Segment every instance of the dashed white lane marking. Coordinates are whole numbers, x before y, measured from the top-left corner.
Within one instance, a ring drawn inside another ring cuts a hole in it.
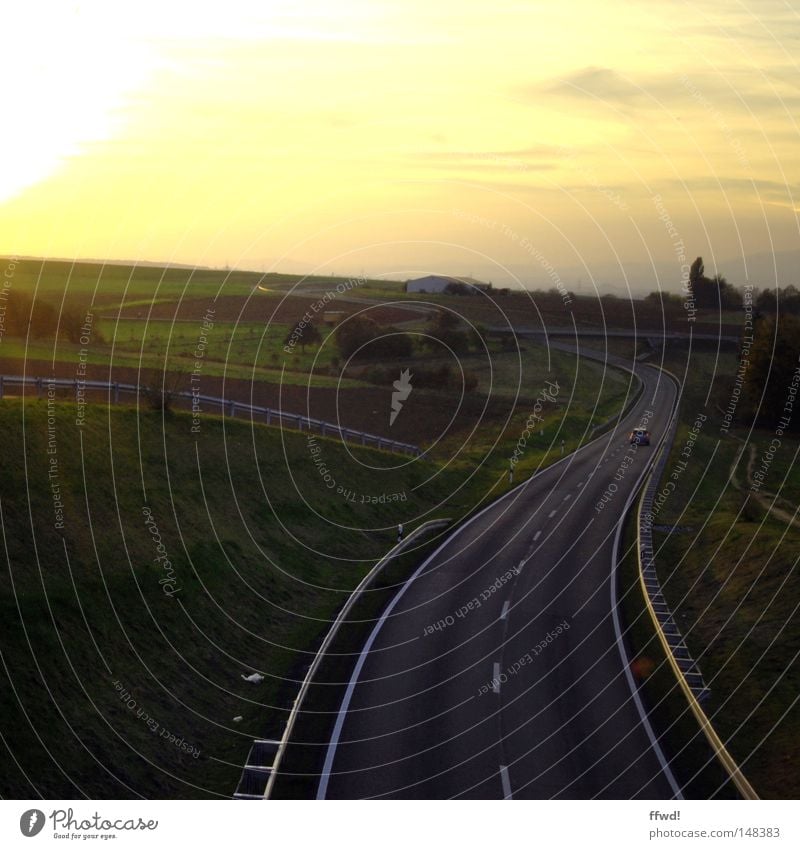
[[[539,538],[541,535],[542,531],[540,530],[538,531],[537,531],[533,538],[533,542],[536,542]]]
[[[518,567],[518,571],[520,570],[524,567],[528,560],[524,559],[520,561]]]
[[[497,661],[493,665],[493,669],[492,688],[493,692],[499,694],[500,690],[500,665]]]
[[[507,599],[504,603],[500,616],[500,620],[505,620],[507,617],[510,605],[510,603]]]
[[[557,510],[553,509],[549,514],[548,518],[551,518],[555,516],[557,512]]]
[[[513,798],[508,770],[507,766],[504,765],[500,765],[500,774],[503,793],[504,800],[508,800]]]
[[[583,487],[585,482],[584,481],[580,481],[577,485],[576,488],[580,488]]]
[[[572,497],[569,493],[564,496],[563,501],[567,501]]]

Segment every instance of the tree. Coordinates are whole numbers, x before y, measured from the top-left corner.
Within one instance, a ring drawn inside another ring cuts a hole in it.
[[[787,414],[784,408],[790,400],[790,392],[800,357],[800,317],[785,315],[776,319],[772,317],[763,318],[756,323],[754,340],[749,352],[749,364],[744,376],[745,396],[749,412],[761,423],[773,427]],[[791,421],[783,430],[800,431],[800,401],[790,403]]]
[[[322,341],[322,337],[316,326],[312,323],[304,323],[301,318],[295,325],[290,328],[284,340],[284,346],[290,346],[299,344],[304,354],[306,344],[315,345],[319,345]]]
[[[462,321],[457,314],[450,310],[437,310],[429,319],[429,323],[433,324],[434,327],[439,330],[457,328]]]
[[[697,257],[690,268],[689,283],[697,307],[706,308],[710,308],[716,306],[718,301],[716,288],[711,280],[705,276],[702,257]]]
[[[59,332],[72,343],[79,344],[82,338],[88,336],[91,342],[101,344],[106,341],[96,322],[91,319],[87,322],[87,316],[91,316],[92,312],[91,306],[73,302],[65,305],[59,317]]]
[[[734,287],[721,275],[717,274],[712,281],[717,290],[718,296],[718,302],[721,309],[726,310],[730,310],[741,309],[743,302],[742,294]]]
[[[413,343],[411,337],[393,327],[388,327],[379,335],[370,342],[363,352],[364,358],[372,360],[383,360],[409,358],[413,352]]]
[[[376,322],[369,318],[362,316],[356,316],[341,323],[336,329],[336,344],[342,359],[349,359],[353,354],[378,336],[380,331]]]
[[[8,303],[6,317],[6,327],[9,335],[19,337],[23,337],[27,336],[32,311],[33,299],[27,294],[21,291],[16,291],[12,290]]]
[[[669,306],[680,306],[683,302],[681,296],[661,290],[660,291],[651,291],[644,299],[645,302],[651,304]]]
[[[432,325],[430,335],[425,338],[424,344],[430,351],[435,351],[442,346],[449,348],[457,355],[467,353],[470,347],[471,335],[459,329],[462,321],[457,314],[448,310],[439,310],[428,320]]]
[[[789,314],[796,315],[800,314],[800,292],[793,284],[783,288],[771,289],[765,289],[760,292],[755,300],[755,307],[760,313],[771,314]]]
[[[167,413],[171,412],[173,402],[187,383],[188,375],[182,371],[170,372],[156,368],[152,368],[142,372],[140,389],[147,401],[148,407],[153,411]]]
[[[713,309],[738,309],[742,307],[742,294],[728,282],[722,275],[718,274],[711,279],[705,276],[702,257],[698,257],[691,265],[689,277],[689,283],[697,307]]]
[[[486,326],[481,323],[475,323],[467,333],[471,346],[477,351],[485,351],[488,345],[488,332]]]

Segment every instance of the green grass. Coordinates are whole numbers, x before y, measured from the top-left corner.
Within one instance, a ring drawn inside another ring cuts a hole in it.
[[[50,798],[147,796],[165,798],[229,796],[234,790],[252,738],[279,734],[310,655],[349,591],[394,541],[396,524],[446,516],[458,520],[508,488],[505,470],[529,408],[522,406],[492,446],[480,432],[443,466],[421,461],[395,468],[397,456],[318,438],[321,456],[337,485],[358,495],[354,502],[324,485],[305,435],[203,415],[198,434],[188,413],[159,414],[130,407],[87,406],[86,426],[75,426],[75,405],[60,399],[51,411],[53,432],[48,432],[47,401],[5,398],[0,404],[0,432],[5,458],[0,484],[0,514],[7,566],[0,581],[0,650],[3,662],[0,707],[6,733],[0,788],[3,797],[43,795]],[[533,441],[520,464],[516,479],[559,458],[555,434],[577,441],[585,430],[589,412],[581,405],[550,409],[541,445]],[[597,383],[597,374],[566,356],[528,373],[530,393],[536,393],[544,375],[562,382],[565,403],[569,388]],[[142,510],[150,509],[171,565],[168,573],[160,562]],[[623,382],[612,379],[600,394],[600,407],[609,408],[620,402]],[[402,492],[406,501],[373,505],[359,497]],[[148,722],[192,747],[187,753],[152,731]],[[239,677],[255,669],[267,676],[257,688]],[[52,501],[54,481],[63,507],[63,528]],[[129,694],[136,706],[128,708],[119,693]],[[164,593],[163,586],[180,588],[172,598]]]
[[[298,344],[291,354],[284,352],[284,341],[290,329],[288,324],[272,323],[267,330],[261,323],[216,322],[211,330],[203,331],[198,321],[147,321],[143,319],[102,319],[97,323],[105,338],[114,341],[114,362],[127,363],[132,354],[137,361],[140,355],[149,363],[158,362],[163,369],[165,361],[168,370],[181,371],[193,368],[202,330],[204,347],[202,352],[203,370],[213,374],[245,379],[260,378],[278,381],[283,373],[283,382],[306,385],[310,379],[313,386],[339,386],[338,371],[330,368],[332,357],[339,357],[332,340],[320,351],[311,345],[304,349]],[[343,378],[341,385],[347,387],[362,385],[360,381]]]
[[[729,395],[735,370],[733,354],[695,351],[686,370],[686,353],[674,348],[668,365],[687,376],[681,410],[681,422],[662,482],[673,481],[676,488],[658,505],[654,538],[657,568],[664,592],[689,645],[713,693],[705,707],[718,733],[763,798],[796,798],[800,788],[796,766],[800,715],[795,699],[800,686],[798,604],[800,593],[796,551],[800,550],[800,532],[769,516],[741,491],[730,485],[729,474],[741,444],[720,432],[721,415],[714,404]],[[797,486],[796,440],[786,439],[769,472],[777,482],[788,472],[789,486]],[[691,429],[699,414],[708,416],[687,455]],[[663,681],[654,685],[656,702],[665,696],[670,687]],[[636,635],[636,651],[653,644],[645,633]],[[768,445],[772,435],[757,431],[750,439]],[[745,482],[746,453],[735,471],[740,481]],[[666,713],[670,722],[679,720],[680,709],[673,705]]]
[[[257,380],[303,386],[352,388],[364,385],[359,381],[337,377],[327,373],[328,363],[310,373],[314,350],[308,349],[290,358],[282,353],[282,344],[270,337],[264,344],[246,328],[237,330],[231,325],[220,326],[218,333],[208,333],[209,345],[203,356],[203,373],[210,376],[247,380]],[[115,321],[99,321],[98,325],[106,337],[106,343],[94,343],[86,349],[85,363],[93,366],[116,367],[176,372],[188,374],[194,369],[197,341],[197,324],[191,324],[193,334],[178,323],[174,328],[167,322],[151,322],[144,334],[144,322],[123,322],[114,334]],[[21,374],[25,363],[33,360],[76,366],[83,346],[63,340],[27,339],[5,335],[0,344],[0,357],[20,362],[16,372]]]
[[[321,275],[312,277],[271,272],[263,273],[252,271],[177,267],[169,268],[151,265],[109,264],[87,261],[71,262],[60,260],[23,259],[18,261],[14,270],[14,282],[32,292],[36,286],[39,294],[60,300],[66,292],[67,298],[90,299],[96,291],[103,297],[99,302],[111,306],[123,303],[128,307],[139,303],[149,306],[154,300],[169,301],[185,297],[213,297],[218,294],[233,295],[247,295],[258,285],[284,293],[294,287],[300,290],[329,286],[348,278]],[[402,291],[402,284],[393,281],[367,280],[358,289],[358,294],[381,295]]]
[[[520,356],[492,343],[491,405],[474,433],[453,433],[431,452],[430,461],[382,473],[394,456],[355,448],[352,457],[333,441],[319,441],[336,480],[355,492],[404,491],[409,500],[399,504],[362,506],[321,487],[304,435],[205,417],[196,436],[186,414],[159,415],[126,408],[91,407],[81,443],[69,404],[57,405],[58,478],[65,507],[65,530],[55,529],[49,478],[45,402],[4,401],[0,406],[0,434],[4,444],[0,507],[8,567],[0,584],[1,703],[6,743],[0,787],[3,796],[184,797],[230,795],[253,737],[278,734],[311,652],[347,593],[393,541],[395,522],[446,515],[459,519],[506,490],[509,459],[545,380],[559,381],[557,402],[545,405],[543,433],[531,432],[516,470],[515,483],[590,437],[588,429],[617,412],[631,391],[627,378],[584,360],[526,342]],[[710,709],[733,754],[745,763],[745,772],[764,796],[797,796],[796,757],[800,718],[792,700],[798,688],[797,576],[791,552],[798,550],[798,531],[785,529],[725,483],[737,444],[728,438],[718,444],[715,405],[729,396],[735,363],[732,353],[696,345],[687,369],[686,346],[668,344],[665,363],[687,381],[682,402],[682,424],[667,472],[673,469],[698,412],[710,417],[658,521],[681,526],[678,532],[657,535],[657,560],[668,597],[714,691]],[[100,310],[135,303],[249,293],[261,274],[108,266],[47,263],[38,290],[57,304],[62,294],[90,296],[97,285]],[[628,611],[634,652],[654,658],[659,670],[646,685],[657,714],[700,797],[719,779],[691,740],[697,736],[659,661],[658,648],[631,590]],[[283,362],[281,343],[287,326],[273,327],[262,343],[260,325],[219,322],[212,333],[202,373],[275,382]],[[168,345],[173,369],[190,368],[197,326],[132,320],[118,323],[113,363],[163,369]],[[176,598],[166,597],[141,512],[147,497],[182,589]],[[768,487],[790,500],[800,497],[795,441],[786,438],[771,466]],[[53,342],[24,342],[5,336],[0,355],[10,361],[53,359]],[[481,410],[490,386],[488,363],[470,354],[463,363],[478,375],[479,389],[464,400],[465,409]],[[137,711],[202,751],[197,760],[151,732]],[[378,299],[404,297],[394,282],[370,281],[354,295]],[[295,353],[287,381],[305,383],[315,351]],[[41,264],[22,261],[15,280],[33,291]],[[279,294],[300,283],[296,275],[268,275],[262,283]],[[487,313],[479,299],[458,299],[458,307],[484,321]],[[74,364],[80,347],[58,342],[56,360]],[[417,389],[436,406],[452,404],[452,392]],[[89,363],[109,364],[111,346],[91,345]],[[512,299],[518,322],[533,323],[523,296]],[[257,688],[238,677],[255,668],[268,676]],[[303,281],[301,292],[331,284],[330,277]],[[136,709],[123,705],[114,680],[137,701]],[[750,437],[762,451],[772,435],[759,431]],[[317,373],[311,385],[332,386],[337,378]],[[624,356],[631,344],[621,339],[608,346]],[[110,319],[100,320],[109,343],[114,335]],[[452,306],[452,298],[427,298]],[[431,483],[415,490],[435,470]]]
[[[394,525],[439,500],[450,513],[466,507],[446,503],[457,472],[444,473],[418,495],[413,489],[433,470],[420,463],[387,473],[372,472],[359,461],[385,465],[390,455],[354,448],[355,462],[336,442],[323,440],[325,460],[341,482],[358,493],[407,492],[407,502],[398,504],[354,504],[322,487],[303,435],[205,417],[195,441],[189,415],[138,414],[134,409],[90,407],[85,428],[79,434],[71,404],[56,404],[56,455],[49,455],[46,402],[5,401],[0,406],[0,429],[6,460],[0,482],[0,511],[7,564],[0,582],[0,647],[4,666],[0,698],[5,740],[17,764],[4,749],[0,791],[4,797],[42,794],[50,798],[147,796],[173,798],[231,794],[252,738],[272,730],[283,715],[274,709],[291,699],[300,665],[349,591],[368,567],[394,540]],[[151,732],[144,720],[120,701],[116,680],[150,718],[203,752],[197,760]],[[142,511],[149,506],[169,557],[179,593],[168,598],[158,580],[170,577],[160,563]],[[57,481],[64,512],[64,530],[56,528],[49,460],[58,459]],[[241,680],[239,674],[257,669],[268,677],[258,688]]]
[[[686,799],[736,798],[736,793],[728,781],[726,773],[716,759],[690,708],[664,653],[662,645],[655,632],[640,584],[638,561],[636,555],[636,522],[632,519],[626,525],[622,560],[618,567],[618,588],[625,638],[634,673],[652,725]]]

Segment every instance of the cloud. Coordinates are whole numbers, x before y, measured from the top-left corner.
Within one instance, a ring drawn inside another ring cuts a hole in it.
[[[702,110],[723,112],[731,119],[749,116],[750,112],[764,116],[800,110],[800,85],[797,81],[797,72],[792,76],[785,64],[772,70],[763,68],[764,76],[742,67],[710,71],[696,70],[628,77],[613,68],[592,66],[582,68],[566,76],[541,82],[523,89],[523,98],[539,103],[543,94],[580,101],[602,107],[612,106],[627,112],[645,108],[677,110],[693,105]]]
[[[579,70],[566,77],[546,83],[542,88],[547,93],[572,97],[597,99],[625,104],[649,98],[650,87],[641,87],[611,68],[590,66]]]
[[[506,150],[457,150],[423,151],[412,154],[412,159],[443,171],[448,170],[468,171],[505,172],[546,171],[554,169],[558,164],[559,150],[556,146],[542,145],[530,148]]]
[[[652,184],[653,191],[677,197],[680,192],[692,193],[706,193],[711,192],[719,194],[746,195],[753,199],[757,198],[765,202],[772,201],[786,201],[793,196],[800,197],[800,185],[763,179],[752,179],[728,177],[720,174],[718,178],[713,176],[689,178],[684,180],[667,180],[657,181]]]

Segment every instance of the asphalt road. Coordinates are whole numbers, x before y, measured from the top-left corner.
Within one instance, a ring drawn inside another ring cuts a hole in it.
[[[646,389],[639,401],[617,429],[525,483],[448,539],[401,592],[374,631],[356,668],[328,757],[319,796],[329,798],[615,798],[672,799],[677,789],[636,703],[619,648],[612,607],[612,553],[616,529],[626,503],[655,448],[630,448],[626,434],[650,414],[649,427],[656,441],[666,429],[677,391],[673,383],[652,368],[637,367]]]

